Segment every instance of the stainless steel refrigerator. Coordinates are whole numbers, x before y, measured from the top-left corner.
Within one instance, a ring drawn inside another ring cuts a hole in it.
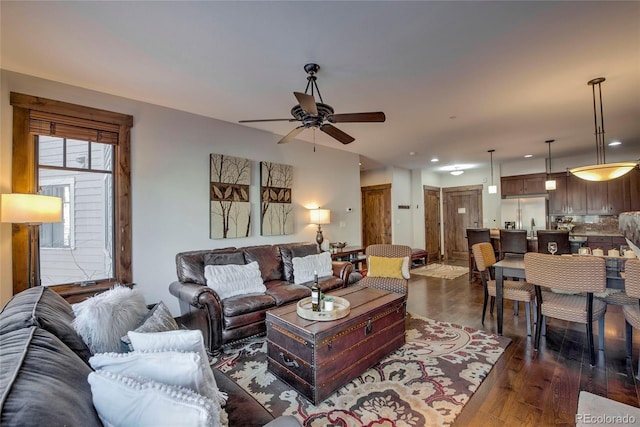
[[[528,231],[530,235],[535,236],[535,231],[539,229],[547,229],[547,201],[545,197],[523,197],[521,198],[513,198],[503,199],[501,205],[501,217],[503,224],[508,221],[515,222],[515,229],[524,229]]]

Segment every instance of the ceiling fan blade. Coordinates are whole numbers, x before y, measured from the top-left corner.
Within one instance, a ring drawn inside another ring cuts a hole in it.
[[[293,122],[297,120],[295,119],[291,118],[293,119],[268,119],[248,120],[241,120],[237,123],[242,123],[261,122],[267,122],[284,121]]]
[[[282,144],[290,142],[293,139],[301,132],[306,128],[304,126],[300,126],[296,128],[295,128],[286,135],[279,141],[278,140],[278,144]]]
[[[294,92],[294,95],[298,101],[303,110],[308,114],[314,115],[318,115],[318,112],[316,104],[315,99],[312,95],[308,95],[304,93]]]
[[[328,120],[333,123],[360,122],[385,122],[386,118],[385,114],[382,112],[364,112],[362,113],[357,113],[335,114],[329,117]]]
[[[320,126],[320,130],[344,144],[348,144],[354,141],[355,139],[349,135],[337,128],[332,125],[328,124],[324,124]]]

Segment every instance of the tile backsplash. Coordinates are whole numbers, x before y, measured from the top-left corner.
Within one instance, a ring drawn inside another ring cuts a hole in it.
[[[564,218],[565,222],[569,218],[573,218],[571,222],[574,226],[572,230],[573,234],[592,233],[613,234],[615,235],[620,234],[618,216],[580,215],[570,217],[566,216],[551,216],[551,224],[555,229],[558,219]]]

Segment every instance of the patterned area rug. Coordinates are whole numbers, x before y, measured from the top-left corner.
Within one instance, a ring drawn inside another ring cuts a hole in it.
[[[436,263],[411,270],[411,273],[414,274],[447,279],[454,279],[464,274],[468,273],[468,268],[464,267],[439,264]]]
[[[275,416],[284,415],[294,415],[306,426],[376,427],[435,426],[450,425],[509,344],[510,339],[471,328],[409,315],[405,345],[379,362],[373,367],[340,389],[321,404],[314,406],[290,387],[266,370],[266,341],[264,337],[226,347],[225,352],[214,361],[214,365],[250,393]]]

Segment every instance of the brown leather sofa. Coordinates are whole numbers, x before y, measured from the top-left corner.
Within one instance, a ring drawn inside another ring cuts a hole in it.
[[[0,424],[4,427],[57,425],[102,427],[101,422],[93,405],[91,389],[87,379],[92,370],[87,361],[92,353],[72,327],[74,315],[71,306],[55,292],[45,287],[35,287],[15,295],[0,311],[0,385]],[[261,404],[223,373],[214,369],[214,373],[219,389],[228,395],[226,410],[230,426],[300,427],[300,423],[291,416],[274,417]]]
[[[224,344],[265,333],[266,329],[266,312],[275,307],[295,302],[310,295],[311,282],[297,285],[293,283],[293,266],[292,259],[318,253],[318,249],[316,243],[291,243],[287,244],[251,246],[240,248],[229,248],[178,253],[176,259],[178,281],[171,283],[170,292],[179,299],[181,311],[180,323],[185,327],[202,331],[209,349],[213,353],[219,352]],[[221,299],[213,289],[206,286],[204,270],[206,264],[246,264],[257,260],[267,291],[260,294],[254,293]],[[325,292],[346,286],[353,267],[350,262],[337,262],[332,262],[333,276],[322,278],[319,282],[320,289]]]

